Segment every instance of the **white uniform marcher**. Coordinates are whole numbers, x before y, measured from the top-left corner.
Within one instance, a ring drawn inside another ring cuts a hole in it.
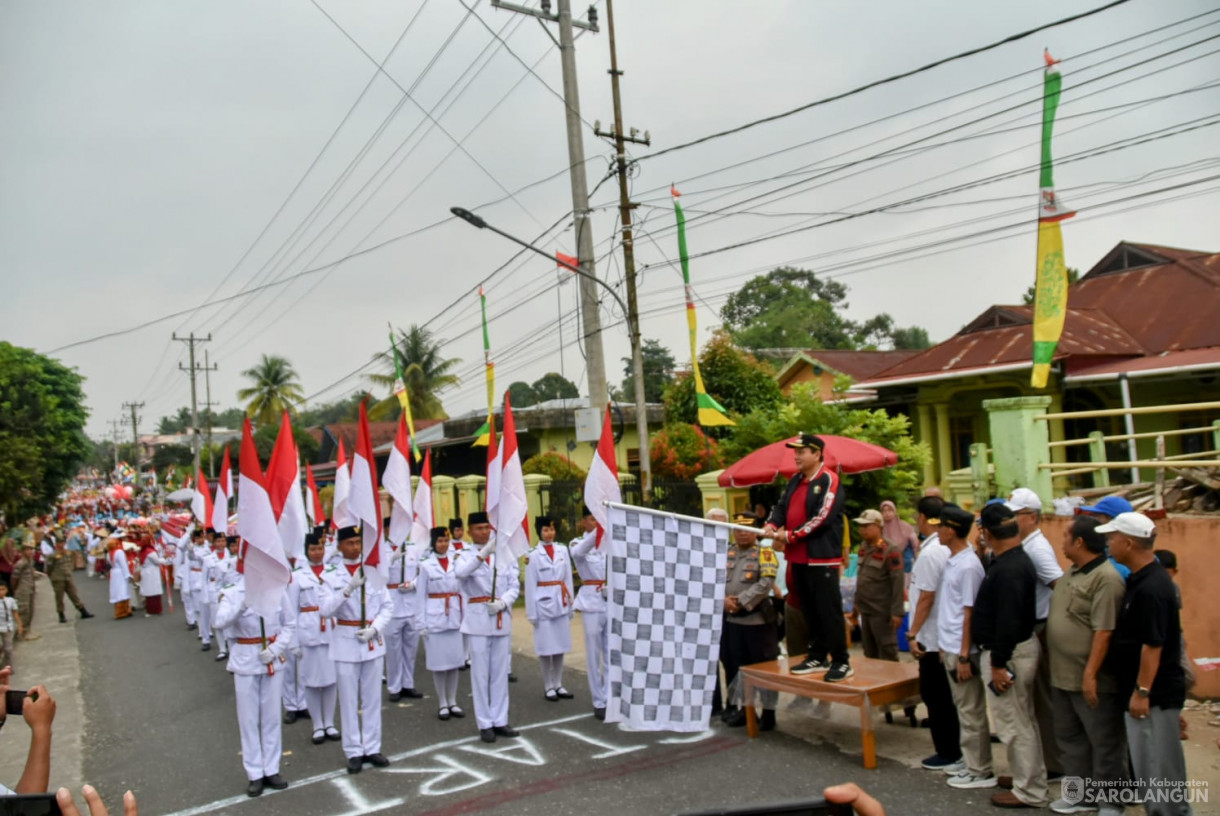
[[[326,572],[321,594],[321,612],[324,617],[334,617],[336,625],[329,646],[329,653],[336,666],[344,753],[350,761],[381,754],[381,704],[380,689],[385,651],[384,634],[392,617],[392,608],[384,591],[364,587],[364,616],[361,616],[361,587],[355,580],[362,577],[358,562],[349,563],[345,560],[333,573]]]
[[[574,612],[572,567],[567,548],[556,542],[540,543],[528,553],[525,575],[526,617],[534,627],[534,647],[540,661],[545,695],[551,701],[571,697],[570,692],[563,688],[562,679],[564,655],[571,651],[571,619]]]
[[[186,582],[195,610],[199,636],[205,651],[210,650],[212,634],[211,611],[208,602],[205,574],[206,565],[205,560],[210,553],[210,547],[205,544],[201,538],[191,544],[187,556],[187,567]]]
[[[334,662],[330,655],[330,642],[335,628],[334,620],[321,615],[322,595],[329,574],[337,581],[337,568],[332,565],[318,565],[316,569],[306,561],[295,568],[287,591],[291,607],[297,610],[297,637],[294,647],[296,662],[295,682],[299,684],[312,723],[314,744],[326,738],[339,740],[339,732],[334,726],[334,717],[337,700],[337,676]]]
[[[472,694],[477,725],[480,730],[508,727],[509,696],[508,691],[509,655],[511,650],[512,606],[520,592],[519,572],[516,559],[510,554],[499,554],[493,550],[482,558],[472,546],[457,558],[455,570],[460,580],[464,598],[465,612],[461,629],[468,639],[470,649]]]
[[[211,632],[218,644],[220,655],[227,656],[226,639],[222,627],[215,622],[221,589],[226,585],[225,576],[229,572],[230,566],[236,562],[236,557],[229,554],[226,548],[210,550],[203,559],[204,569],[205,592],[208,605],[208,616],[212,624]]]
[[[608,660],[609,626],[605,594],[606,576],[606,552],[604,547],[598,545],[596,529],[571,542],[570,553],[582,581],[582,585],[576,596],[575,609],[581,612],[585,640],[588,681],[594,709],[604,713],[608,691]]]
[[[109,558],[111,567],[109,573],[109,603],[113,604],[131,600],[130,586],[131,573],[129,563],[124,550],[120,547],[109,551]]]
[[[196,626],[197,620],[197,611],[195,607],[193,595],[190,588],[189,553],[193,546],[188,535],[183,542],[177,547],[174,563],[174,587],[178,589],[188,628]]]
[[[387,690],[394,697],[408,691],[408,696],[415,696],[414,671],[420,637],[420,595],[417,588],[421,547],[406,542],[395,552],[390,564],[387,588],[393,610],[391,621],[385,633],[386,647],[386,668]]]
[[[234,639],[226,669],[234,675],[237,715],[241,737],[242,761],[249,780],[268,782],[279,773],[282,750],[282,733],[279,712],[282,657],[293,645],[297,619],[285,592],[278,616],[264,620],[246,606],[244,579],[222,588],[217,610],[217,627],[229,629]]]
[[[163,584],[161,572],[161,567],[166,561],[157,551],[148,554],[141,563],[139,576],[140,592],[145,598],[163,595]]]
[[[418,627],[426,642],[426,667],[433,675],[441,720],[454,715],[453,708],[457,708],[456,716],[464,716],[464,711],[456,705],[459,670],[465,663],[464,637],[461,630],[465,605],[453,558],[447,553],[445,557],[439,557],[432,551],[419,560],[419,569],[416,585],[416,594],[420,600]]]

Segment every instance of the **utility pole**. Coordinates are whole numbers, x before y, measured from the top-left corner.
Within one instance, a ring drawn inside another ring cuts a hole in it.
[[[629,167],[625,152],[626,142],[650,146],[650,136],[647,130],[641,139],[636,128],[632,128],[629,134],[624,134],[619,78],[624,73],[618,67],[617,61],[612,0],[606,0],[607,29],[610,53],[610,69],[614,114],[614,128],[612,133],[603,133],[595,122],[595,136],[613,138],[616,151],[616,161],[619,185],[622,238],[628,309],[627,319],[631,350],[637,427],[643,500],[646,505],[651,503],[652,481],[644,374],[638,311],[632,223],[632,210],[639,205],[630,201],[628,178]]]
[[[204,367],[205,379],[205,392],[206,430],[206,440],[209,450],[209,478],[215,478],[215,458],[212,454],[212,438],[213,416],[212,409],[214,405],[210,396],[210,372],[216,370],[216,366],[210,366],[208,352],[206,349],[204,353],[205,359]]]
[[[598,301],[597,283],[592,279],[595,275],[593,242],[581,125],[579,92],[576,71],[573,27],[598,32],[596,8],[590,5],[587,22],[572,19],[571,0],[557,0],[557,14],[550,14],[550,0],[542,0],[540,9],[533,9],[500,0],[492,0],[493,6],[558,24],[565,107],[571,190],[579,265],[588,277],[582,275],[579,283],[581,318],[584,336],[590,407],[604,412],[608,401],[608,394]]]
[[[200,453],[196,374],[203,368],[196,363],[195,354],[195,345],[211,341],[210,333],[206,337],[197,337],[192,333],[186,338],[178,338],[175,332],[172,336],[173,341],[188,343],[189,359],[189,368],[179,364],[179,369],[190,373],[191,393],[192,427],[192,445],[194,474],[198,474],[200,467]]]
[[[136,467],[138,473],[140,465],[138,460],[139,456],[139,446],[138,423],[140,418],[137,415],[137,410],[143,408],[145,404],[142,402],[137,403],[133,402],[124,402],[123,407],[130,410],[130,423],[132,430],[132,438],[136,451],[137,458]]]
[[[119,428],[121,424],[121,420],[115,420],[113,419],[108,421],[112,427],[111,439],[113,444],[114,462],[114,469],[116,473],[119,462],[119,457],[118,448],[120,436],[119,432]]]

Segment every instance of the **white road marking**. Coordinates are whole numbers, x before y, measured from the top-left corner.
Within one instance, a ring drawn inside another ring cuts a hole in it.
[[[414,766],[389,768],[382,772],[397,774],[436,774],[436,777],[421,785],[419,789],[420,794],[428,796],[436,796],[462,792],[492,781],[494,777],[472,768],[461,765],[446,755],[440,753],[431,759],[444,767],[426,767]],[[443,783],[455,780],[462,776],[466,776],[470,779],[463,783],[456,783],[441,787]]]
[[[604,742],[584,734],[567,729],[557,728],[553,731],[597,747],[606,749],[603,753],[594,755],[590,758],[596,759],[607,758],[646,749],[648,745],[618,746]]]
[[[547,760],[532,742],[524,737],[518,737],[499,749],[482,748],[477,745],[465,745],[459,746],[460,750],[470,752],[480,756],[488,756],[518,764],[539,767],[547,764]],[[526,754],[526,756],[512,756],[519,752]]]
[[[361,816],[365,814],[375,812],[404,804],[405,800],[401,798],[374,803],[370,802],[354,785],[354,779],[347,776],[331,780],[353,809],[333,816]]]

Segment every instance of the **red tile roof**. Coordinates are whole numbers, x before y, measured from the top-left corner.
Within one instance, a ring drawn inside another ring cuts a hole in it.
[[[863,380],[873,376],[918,354],[919,350],[891,350],[885,351],[818,349],[810,349],[802,352],[808,357],[821,363],[837,372],[844,374],[857,381]]]

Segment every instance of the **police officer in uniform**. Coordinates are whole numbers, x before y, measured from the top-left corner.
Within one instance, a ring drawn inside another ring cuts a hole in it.
[[[740,667],[777,659],[779,652],[775,610],[769,599],[778,570],[778,559],[772,549],[757,546],[758,535],[736,528],[733,532],[734,545],[729,548],[726,567],[725,617],[721,643],[720,659],[724,666],[726,685],[731,689]],[[761,695],[763,706],[761,730],[772,730],[775,726],[776,691],[762,691]],[[730,704],[725,711],[724,720],[729,726],[738,727],[746,724],[745,708]],[[733,520],[737,525],[758,526],[758,520],[753,514],[737,514]]]
[[[897,631],[904,615],[904,568],[902,551],[898,544],[886,541],[881,535],[882,515],[878,510],[869,509],[853,521],[859,526],[862,539],[858,556],[858,574],[853,617],[859,617],[865,657],[891,661],[898,661]]]
[[[78,595],[73,578],[73,554],[67,551],[65,541],[61,537],[55,539],[52,554],[45,559],[46,573],[51,582],[54,593],[59,622],[66,623],[64,608],[64,596],[65,592],[78,611],[81,619],[93,618],[93,614],[87,611]]]

